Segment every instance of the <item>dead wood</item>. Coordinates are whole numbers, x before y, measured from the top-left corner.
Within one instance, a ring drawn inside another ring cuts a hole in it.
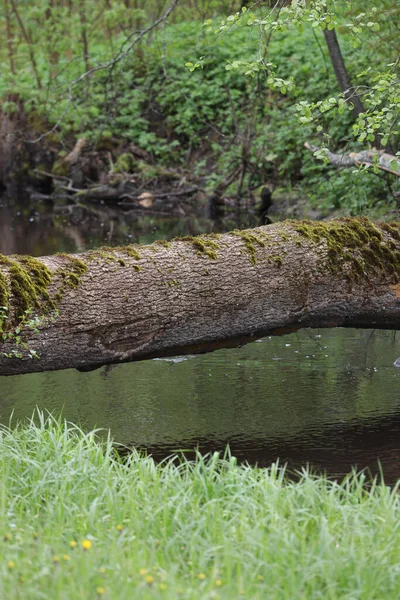
[[[219,348],[238,346],[262,336],[289,333],[303,327],[354,327],[400,329],[400,223],[373,225],[368,219],[345,219],[331,222],[291,221],[245,231],[185,238],[143,246],[107,248],[75,255],[57,255],[33,259],[29,257],[2,257],[0,264],[0,291],[3,303],[9,302],[8,332],[12,333],[21,311],[28,308],[40,319],[39,334],[26,327],[20,335],[27,348],[14,345],[13,336],[0,344],[0,375],[69,368],[91,369],[106,364],[126,362],[173,355],[208,352]],[[40,356],[40,360],[29,358],[28,349],[32,349]],[[14,350],[22,352],[22,358],[7,358]],[[49,315],[55,307],[57,312],[52,320]],[[20,282],[26,289],[21,296]]]

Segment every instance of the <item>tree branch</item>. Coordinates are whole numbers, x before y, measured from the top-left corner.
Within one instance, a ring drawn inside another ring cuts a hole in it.
[[[361,165],[372,166],[389,173],[400,178],[400,159],[393,155],[387,153],[382,150],[367,150],[356,153],[351,153],[347,155],[336,154],[331,152],[325,148],[320,148],[307,142],[303,146],[314,153],[318,152],[322,152],[332,165],[339,168],[342,167],[357,167]]]

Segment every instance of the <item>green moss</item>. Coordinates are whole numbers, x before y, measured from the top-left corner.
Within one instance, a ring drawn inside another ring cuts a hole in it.
[[[400,230],[400,224],[382,224],[376,225],[366,218],[362,217],[356,219],[345,218],[330,222],[301,221],[303,222],[290,221],[290,225],[300,236],[317,245],[325,246],[328,252],[328,267],[333,272],[344,272],[348,279],[368,278],[369,273],[389,272],[393,280],[398,281],[400,276],[400,254],[399,250]],[[387,239],[383,232],[388,234]]]
[[[118,158],[114,166],[114,173],[130,173],[134,170],[136,162],[134,156],[130,153],[122,153]]]
[[[382,230],[383,230],[396,240],[400,242],[400,224],[397,224],[381,223],[380,226]]]
[[[9,293],[7,280],[5,276],[1,271],[0,274],[0,307],[4,307],[8,308],[9,304]]]
[[[136,259],[134,260],[138,260],[142,259],[138,251],[133,244],[128,246],[118,248],[119,251],[124,253],[128,255],[130,257]]]
[[[67,260],[67,264],[65,268],[59,269],[54,273],[59,275],[63,278],[65,285],[71,288],[77,288],[80,282],[81,277],[87,272],[88,268],[86,264],[81,260],[75,257],[68,254],[63,253],[59,253],[56,255],[62,257]]]
[[[29,271],[32,277],[35,281],[37,285],[37,288],[41,290],[42,295],[48,299],[48,294],[47,289],[51,281],[51,273],[47,266],[42,263],[39,259],[33,257],[27,256],[22,256],[18,259],[20,264],[25,266]]]
[[[54,164],[52,169],[52,173],[57,176],[64,176],[62,177],[68,176],[69,172],[69,168],[68,163],[65,162],[64,158],[59,158]]]
[[[126,263],[124,259],[118,257],[108,252],[104,251],[104,249],[100,249],[90,253],[88,259],[90,261],[96,261],[97,263],[101,262],[98,260],[101,259],[107,263],[118,263],[122,266],[125,266]]]
[[[175,241],[179,241],[190,242],[191,244],[200,256],[207,256],[209,259],[216,260],[218,259],[218,255],[215,251],[221,249],[221,246],[211,238],[216,236],[208,235],[203,235],[201,236],[189,236],[177,237],[172,240]]]
[[[91,252],[89,256],[89,260],[92,261],[100,262],[100,259],[108,263],[117,263],[124,268],[127,264],[125,259],[118,255],[118,254],[122,253],[127,255],[127,256],[136,260],[140,260],[141,257],[135,245],[128,245],[130,246],[118,247],[107,247],[105,246]],[[134,270],[139,271],[143,269],[137,265],[133,265]]]
[[[148,181],[153,179],[160,175],[159,169],[156,166],[150,165],[144,161],[140,160],[139,160],[136,165],[138,173],[140,174],[145,181]]]
[[[261,232],[257,235],[246,230],[242,231],[240,230],[237,230],[230,232],[230,235],[236,236],[241,238],[244,244],[246,249],[250,256],[251,263],[255,266],[257,262],[256,250],[256,246],[265,247],[265,234]]]
[[[209,259],[216,260],[218,259],[218,254],[214,251],[220,249],[220,245],[214,241],[210,239],[202,238],[198,237],[193,240],[193,245],[197,251],[198,255],[206,255]]]
[[[175,278],[174,280],[170,280],[164,283],[168,286],[171,287],[175,286],[179,286],[180,284],[181,283],[177,280]]]
[[[270,263],[275,265],[279,267],[282,266],[283,262],[283,258],[279,255],[269,255],[267,259]]]
[[[159,245],[160,245],[166,248],[170,248],[171,244],[171,243],[166,240],[157,240],[153,243]]]
[[[110,254],[109,254],[101,249],[98,250],[92,253],[93,257],[97,257],[101,258],[107,262],[115,262],[116,260],[114,256]]]
[[[45,312],[55,308],[55,302],[51,300],[48,291],[51,280],[51,273],[47,266],[42,263],[39,259],[28,256],[6,256],[0,255],[0,263],[8,267],[9,281],[9,285],[5,275],[1,272],[0,281],[0,295],[1,305],[9,308],[10,291],[13,299],[13,307],[15,311],[15,320],[24,315],[26,311],[32,308],[40,308]]]

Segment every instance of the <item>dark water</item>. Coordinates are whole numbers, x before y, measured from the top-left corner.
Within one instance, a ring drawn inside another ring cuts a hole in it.
[[[0,421],[4,423],[30,416],[36,407],[59,414],[84,427],[110,429],[114,439],[121,444],[146,449],[158,459],[184,449],[190,457],[195,447],[204,451],[225,450],[227,443],[238,459],[265,466],[278,459],[293,469],[307,465],[335,476],[342,476],[354,467],[376,473],[382,468],[386,481],[391,482],[400,477],[400,371],[393,363],[400,354],[400,337],[393,332],[334,329],[330,330],[306,330],[280,338],[266,338],[238,349],[222,350],[206,355],[122,365],[89,373],[79,373],[74,370],[0,378]],[[74,251],[107,243],[123,243],[128,239],[143,242],[184,233],[215,229],[215,224],[205,220],[182,219],[160,219],[153,216],[117,217],[106,215],[102,220],[82,219],[80,223],[58,222],[51,218],[20,214],[3,209],[0,213],[0,251],[45,254],[60,250]],[[109,225],[116,217],[118,224]]]

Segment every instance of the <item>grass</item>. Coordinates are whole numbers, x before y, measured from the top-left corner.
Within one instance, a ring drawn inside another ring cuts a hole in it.
[[[73,425],[38,415],[38,425],[32,421],[13,429],[1,428],[0,436],[0,597],[10,599],[130,599],[155,598],[226,599],[249,598],[270,599],[396,599],[400,597],[400,507],[398,491],[376,482],[366,490],[363,475],[351,475],[341,484],[305,473],[297,483],[286,481],[283,470],[274,465],[268,470],[237,465],[234,458],[219,459],[218,455],[198,456],[196,462],[170,461],[158,466],[152,459],[134,453],[123,463],[115,454],[111,441],[99,442],[95,432],[85,434]]]

